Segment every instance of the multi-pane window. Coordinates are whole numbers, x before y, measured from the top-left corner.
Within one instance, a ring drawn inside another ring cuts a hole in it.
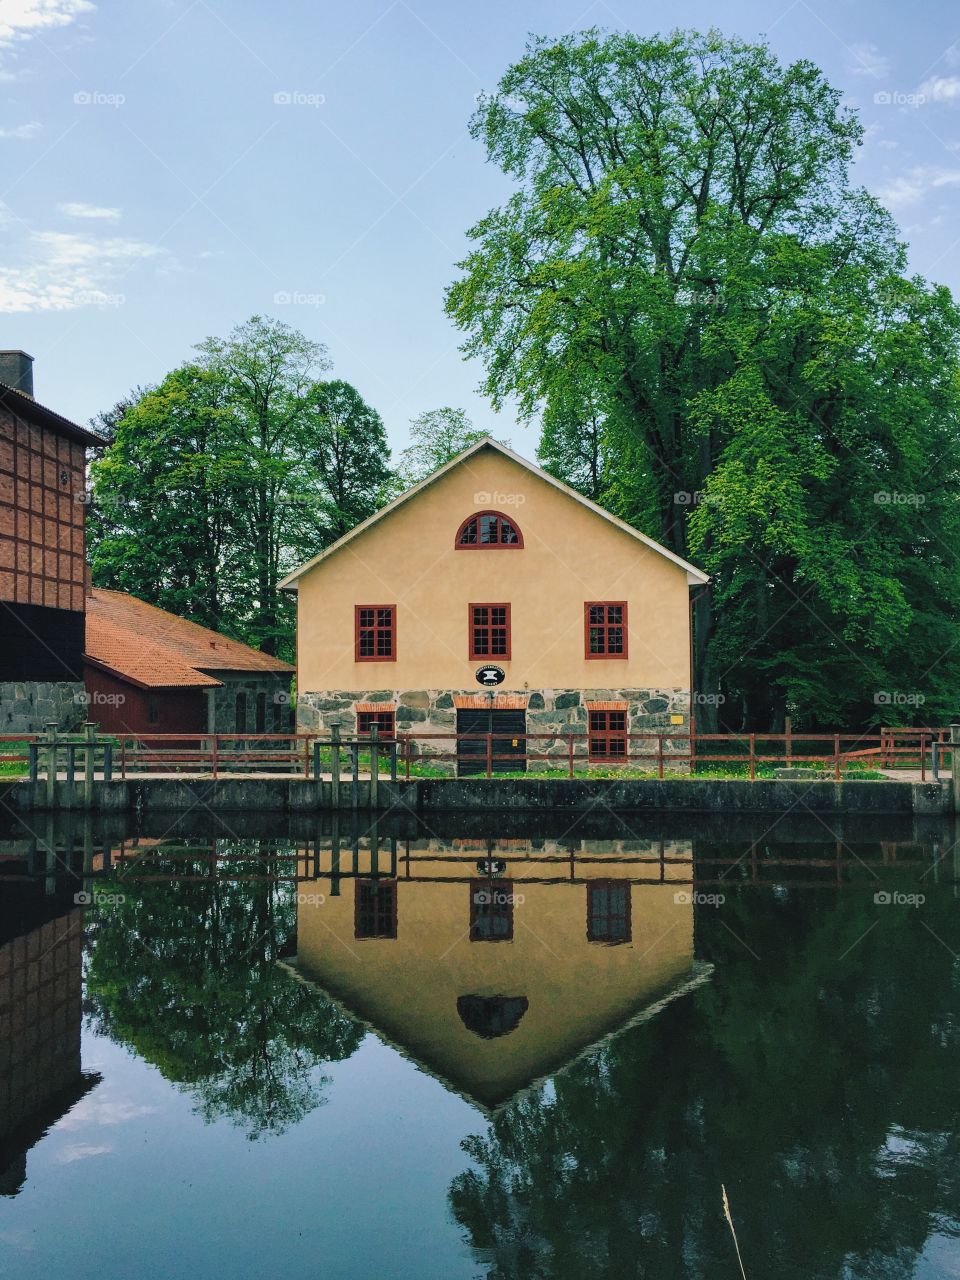
[[[356,645],[355,656],[357,661],[392,661],[396,659],[396,605],[370,605],[368,606],[356,606],[355,612],[356,632]]]
[[[469,936],[471,941],[490,941],[511,940],[513,936],[513,881],[488,879],[470,881],[470,925]]]
[[[397,938],[397,884],[395,880],[379,879],[357,879],[355,893],[355,939]]]
[[[501,513],[494,511],[473,513],[459,528],[455,544],[457,549],[523,548],[522,534],[516,524]]]
[[[627,753],[626,710],[589,710],[589,729],[588,740],[590,761],[625,761]]]
[[[630,942],[631,938],[630,886],[627,881],[605,880],[589,883],[587,889],[587,936],[589,941],[611,944]]]
[[[379,738],[393,739],[395,731],[395,714],[393,710],[381,710],[377,711],[357,711],[357,734],[362,737],[369,735],[372,726],[376,725]]]
[[[627,655],[627,602],[586,602],[585,607],[585,655],[588,659],[603,658],[625,659]]]
[[[469,609],[469,651],[471,659],[490,658],[510,659],[511,643],[510,620],[510,604],[470,604]]]

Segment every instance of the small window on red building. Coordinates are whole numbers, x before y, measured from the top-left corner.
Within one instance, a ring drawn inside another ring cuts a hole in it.
[[[587,941],[611,944],[625,943],[631,940],[630,884],[626,881],[606,880],[589,883],[587,887]]]
[[[397,884],[395,880],[385,880],[357,879],[355,895],[355,938],[359,940],[378,938],[397,938]]]
[[[158,698],[152,695],[148,697],[147,708],[147,715],[148,723],[155,724],[159,722],[160,718],[160,710]]]
[[[498,511],[484,511],[475,513],[466,519],[458,530],[454,546],[458,549],[492,549],[523,548],[522,534],[514,521]]]
[[[396,657],[396,605],[369,605],[355,607],[355,661],[394,661]]]
[[[594,761],[607,761],[620,762],[625,761],[627,754],[626,710],[589,710],[589,733],[588,737],[589,749],[589,760]]]
[[[391,710],[380,710],[376,711],[357,711],[357,734],[361,737],[369,735],[371,726],[376,724],[379,738],[392,739],[395,735],[395,712]]]
[[[586,602],[585,607],[585,656],[589,659],[604,658],[627,659],[627,602]]]
[[[469,612],[469,655],[471,659],[496,658],[510,659],[511,653],[511,612],[509,604],[472,604],[468,606]]]

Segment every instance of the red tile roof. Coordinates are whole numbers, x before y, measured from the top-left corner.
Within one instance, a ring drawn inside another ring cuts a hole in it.
[[[285,662],[124,593],[95,588],[86,598],[86,657],[93,663],[145,687],[202,687],[222,684],[211,671],[292,673],[294,668]]]
[[[489,696],[478,694],[476,695],[454,695],[453,700],[455,709],[506,709],[525,710],[528,703],[528,695],[516,695],[500,694],[494,695],[492,701]]]

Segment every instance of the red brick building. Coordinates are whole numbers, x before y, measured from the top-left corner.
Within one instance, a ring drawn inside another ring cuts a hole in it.
[[[100,438],[37,402],[33,395],[32,357],[21,351],[0,351],[0,733],[30,732],[55,719],[64,729],[83,719],[82,685],[85,597],[85,454],[90,445],[102,445]]]
[[[294,668],[285,662],[124,593],[94,588],[87,597],[85,673],[88,718],[99,723],[102,730],[117,733],[283,733],[293,725],[291,684]]]

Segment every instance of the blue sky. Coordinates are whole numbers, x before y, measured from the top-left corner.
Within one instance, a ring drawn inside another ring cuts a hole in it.
[[[868,137],[858,159],[858,179],[886,201],[910,243],[912,268],[957,289],[960,179],[960,12],[943,0],[916,7],[873,0],[743,0],[722,4],[678,0],[663,9],[645,4],[546,0],[352,0],[350,4],[295,0],[0,0],[0,287],[1,347],[22,347],[34,355],[38,399],[81,422],[135,385],[153,382],[190,355],[191,345],[258,312],[280,317],[328,346],[334,375],[351,381],[382,414],[394,447],[403,447],[412,415],[447,403],[465,408],[476,423],[533,456],[535,433],[492,409],[476,391],[482,370],[464,361],[441,302],[470,225],[508,193],[508,185],[466,133],[476,92],[494,88],[503,69],[521,53],[528,32],[556,34],[592,25],[640,31],[713,25],[746,38],[766,35],[780,59],[811,58],[861,113]]]

